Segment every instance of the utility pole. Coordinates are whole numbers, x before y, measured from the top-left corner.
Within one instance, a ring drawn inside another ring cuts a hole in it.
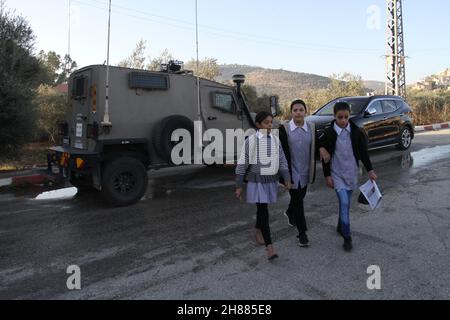
[[[68,50],[67,52],[68,58],[65,66],[67,77],[69,77],[69,64],[70,64],[69,60],[71,56],[71,22],[72,24],[71,17],[71,0],[69,0],[68,7],[69,5],[68,12]]]
[[[387,0],[387,41],[386,64],[386,71],[385,94],[388,95],[394,95],[406,97],[406,88],[405,65],[406,55],[405,57],[404,42],[403,23],[402,4],[402,0]]]
[[[197,87],[197,101],[198,121],[201,121],[201,114],[200,93],[200,85],[199,64],[199,41],[198,20],[198,0],[195,0],[195,8],[196,14],[195,12],[196,26],[196,59]]]
[[[109,0],[109,7],[108,26],[108,30],[107,51],[107,55],[106,76],[106,91],[105,104],[104,117],[102,123],[101,123],[103,127],[111,127],[112,125],[110,121],[109,110],[109,95],[110,83],[109,79],[110,71],[110,45],[111,23],[111,6],[112,8],[111,0]]]

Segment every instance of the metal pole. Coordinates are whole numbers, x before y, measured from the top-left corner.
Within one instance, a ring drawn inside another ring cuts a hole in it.
[[[395,95],[400,95],[399,90],[399,78],[400,74],[399,65],[399,56],[398,47],[399,43],[398,26],[398,19],[397,4],[397,0],[394,0],[394,36],[395,40],[394,51],[395,71],[394,69],[395,75]]]
[[[389,0],[386,0],[386,5],[387,11],[386,9],[387,14],[386,35],[387,42],[386,49],[386,57],[385,55],[386,60],[386,64],[385,83],[385,95],[388,95],[389,93],[389,67],[390,69],[389,62],[390,54],[389,41],[389,37],[390,33],[389,28],[389,13],[390,15],[389,8]]]
[[[112,125],[110,121],[109,114],[109,83],[110,61],[110,42],[111,10],[111,0],[109,0],[109,8],[108,29],[108,33],[107,52],[107,56],[106,77],[106,90],[105,107],[104,118],[102,124],[103,126],[107,126],[108,127]]]
[[[201,121],[201,114],[200,95],[200,85],[199,66],[199,42],[198,23],[198,0],[195,0],[196,18],[196,54],[197,82],[197,98],[198,116],[198,120]]]
[[[67,54],[69,58],[71,55],[71,0],[69,0],[69,16],[68,37],[68,49]],[[66,68],[67,76],[70,76],[68,75],[69,67],[69,59],[66,63]]]

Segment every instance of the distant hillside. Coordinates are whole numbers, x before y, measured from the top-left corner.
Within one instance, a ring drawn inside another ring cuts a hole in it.
[[[370,92],[374,92],[377,94],[384,94],[385,90],[385,84],[384,82],[376,81],[363,81],[364,85]]]
[[[327,88],[331,82],[330,78],[318,75],[288,71],[280,69],[266,69],[261,67],[242,65],[219,65],[220,75],[217,80],[221,82],[229,82],[234,74],[244,74],[246,77],[246,83],[255,87],[259,95],[264,94],[275,94],[279,95],[281,101],[290,101],[303,96],[304,92],[311,89],[315,90]],[[384,83],[375,81],[365,81],[364,84],[368,88],[368,92],[373,91],[382,93],[384,90]]]

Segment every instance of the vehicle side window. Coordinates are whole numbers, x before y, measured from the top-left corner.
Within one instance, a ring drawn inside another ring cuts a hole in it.
[[[386,113],[390,113],[395,111],[396,109],[397,111],[397,106],[394,100],[383,100],[382,102],[383,112]]]
[[[236,112],[236,105],[233,98],[232,94],[223,93],[219,93],[215,92],[217,93],[212,93],[213,102],[212,105],[213,107],[221,110],[225,112],[234,113]]]
[[[332,102],[322,108],[317,114],[318,115],[327,116],[331,115],[330,116],[334,115],[334,106],[336,103],[336,101],[332,101]]]
[[[137,89],[158,90],[169,90],[169,79],[168,75],[143,72],[131,72],[129,76],[129,87],[132,89]]]
[[[382,105],[380,101],[376,101],[374,102],[370,105],[369,109],[373,109],[376,110],[376,115],[382,114],[383,113],[383,109]]]
[[[406,102],[400,100],[396,100],[397,109],[404,108],[407,110],[410,110],[411,109]]]

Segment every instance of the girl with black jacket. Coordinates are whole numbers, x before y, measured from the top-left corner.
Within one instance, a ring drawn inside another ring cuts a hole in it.
[[[359,161],[362,161],[368,173],[369,179],[376,180],[377,178],[368,154],[367,140],[363,132],[350,119],[350,107],[348,103],[344,102],[339,102],[334,107],[334,111],[335,119],[332,123],[331,127],[326,129],[324,134],[320,140],[320,146],[326,148],[331,155],[331,161],[328,163],[323,163],[323,170],[328,187],[335,189],[339,202],[339,220],[337,230],[344,238],[344,249],[349,252],[352,248],[352,239],[351,235],[349,214],[351,202],[352,192],[358,189],[358,173]]]
[[[293,226],[297,226],[299,242],[300,247],[309,247],[309,240],[306,233],[307,227],[303,202],[306,195],[308,184],[314,183],[316,171],[316,152],[318,145],[318,139],[314,124],[305,121],[307,110],[305,102],[301,100],[296,100],[291,103],[291,108],[292,120],[283,124],[280,128],[279,134],[280,140],[282,146],[288,163],[292,187],[290,191],[291,200],[288,209],[285,214],[288,218],[289,225]],[[327,161],[329,161],[329,155],[323,147],[320,155]]]

